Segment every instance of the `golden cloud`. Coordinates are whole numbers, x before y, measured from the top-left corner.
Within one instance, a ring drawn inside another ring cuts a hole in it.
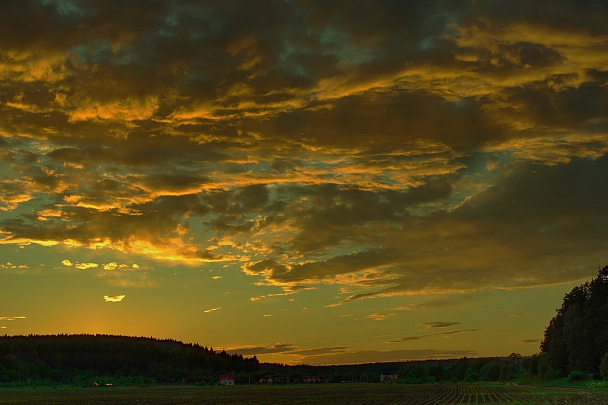
[[[69,121],[74,122],[99,119],[102,120],[114,120],[124,122],[136,121],[148,119],[152,117],[158,107],[158,99],[155,97],[149,97],[143,100],[133,99],[121,100],[108,103],[103,103],[87,100],[78,100],[78,106],[69,112]]]
[[[29,268],[29,266],[24,264],[18,265],[14,264],[10,262],[6,262],[5,264],[0,264],[0,270],[7,270],[5,269],[14,270],[24,270]]]
[[[26,319],[26,317],[24,316],[0,316],[0,321],[10,321],[22,319]]]
[[[36,50],[0,50],[0,77],[4,81],[10,80],[12,81],[29,83],[39,81],[49,83],[53,83],[61,81],[73,74],[66,66],[68,59],[67,53],[59,52]]]
[[[397,315],[394,313],[374,313],[369,315],[365,318],[371,319],[375,321],[380,321],[384,320],[388,318]]]
[[[105,302],[120,302],[127,296],[125,295],[112,295],[110,296],[106,295],[102,298],[104,298]]]
[[[74,267],[80,270],[85,270],[94,268],[98,268],[100,266],[96,263],[92,263],[88,262],[90,263],[76,263],[75,262]]]

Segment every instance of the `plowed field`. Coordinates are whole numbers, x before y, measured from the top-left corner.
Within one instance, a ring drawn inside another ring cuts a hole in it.
[[[264,386],[259,385],[226,387],[149,387],[145,388],[131,387],[72,389],[0,389],[0,404],[134,404],[149,404],[153,405],[172,404],[309,404],[321,405],[346,404],[352,405],[361,404],[377,405],[396,404],[419,404],[436,405],[471,404],[608,404],[608,392],[598,392],[550,390],[525,387],[478,383],[440,384],[426,385],[370,384],[326,384],[304,385]]]

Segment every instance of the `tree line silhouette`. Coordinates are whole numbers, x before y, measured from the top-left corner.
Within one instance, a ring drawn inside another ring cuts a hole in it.
[[[203,347],[197,344],[187,344],[173,340],[161,340],[152,338],[103,335],[31,335],[27,336],[0,336],[0,383],[22,382],[31,381],[77,385],[86,385],[94,380],[103,378],[121,381],[125,383],[203,383],[214,379],[215,374],[222,372],[250,373],[259,370],[259,363],[256,357],[245,358],[241,355],[215,351],[211,348]]]
[[[93,383],[122,385],[185,384],[208,385],[217,384],[220,374],[234,374],[237,384],[259,383],[266,376],[273,376],[274,383],[303,383],[311,381],[329,383],[354,382],[379,382],[381,374],[395,375],[399,383],[418,384],[441,382],[506,381],[528,375],[537,375],[544,370],[540,364],[540,356],[524,357],[514,353],[504,358],[471,358],[326,366],[292,365],[273,363],[260,363],[256,357],[246,358],[194,344],[187,344],[172,340],[160,340],[152,338],[103,335],[50,335],[8,336],[0,336],[0,386],[50,385],[88,386]]]
[[[340,383],[345,382],[380,382],[380,375],[396,375],[398,383],[413,384],[489,381],[508,381],[536,372],[536,362],[534,358],[513,353],[507,357],[445,359],[437,360],[419,360],[400,362],[390,362],[344,365],[318,366],[273,364],[261,363],[261,372],[281,376],[288,376],[283,382],[304,382],[307,376],[315,375],[321,378],[322,382]]]

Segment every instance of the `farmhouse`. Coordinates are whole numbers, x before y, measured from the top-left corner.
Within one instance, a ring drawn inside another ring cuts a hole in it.
[[[234,385],[235,383],[235,377],[237,377],[233,374],[221,374],[220,377],[220,384],[224,386],[229,385]]]
[[[385,382],[389,383],[391,382],[395,382],[398,380],[398,376],[397,373],[391,371],[386,373],[381,372],[380,378],[380,382]]]

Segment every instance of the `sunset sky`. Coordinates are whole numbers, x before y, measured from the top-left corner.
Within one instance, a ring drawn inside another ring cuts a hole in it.
[[[566,292],[594,276],[608,261],[608,2],[559,0],[501,1],[329,1],[262,0],[250,1],[143,1],[34,0],[0,2],[0,335],[98,333],[175,339],[281,363],[329,364],[537,353],[544,330]]]

